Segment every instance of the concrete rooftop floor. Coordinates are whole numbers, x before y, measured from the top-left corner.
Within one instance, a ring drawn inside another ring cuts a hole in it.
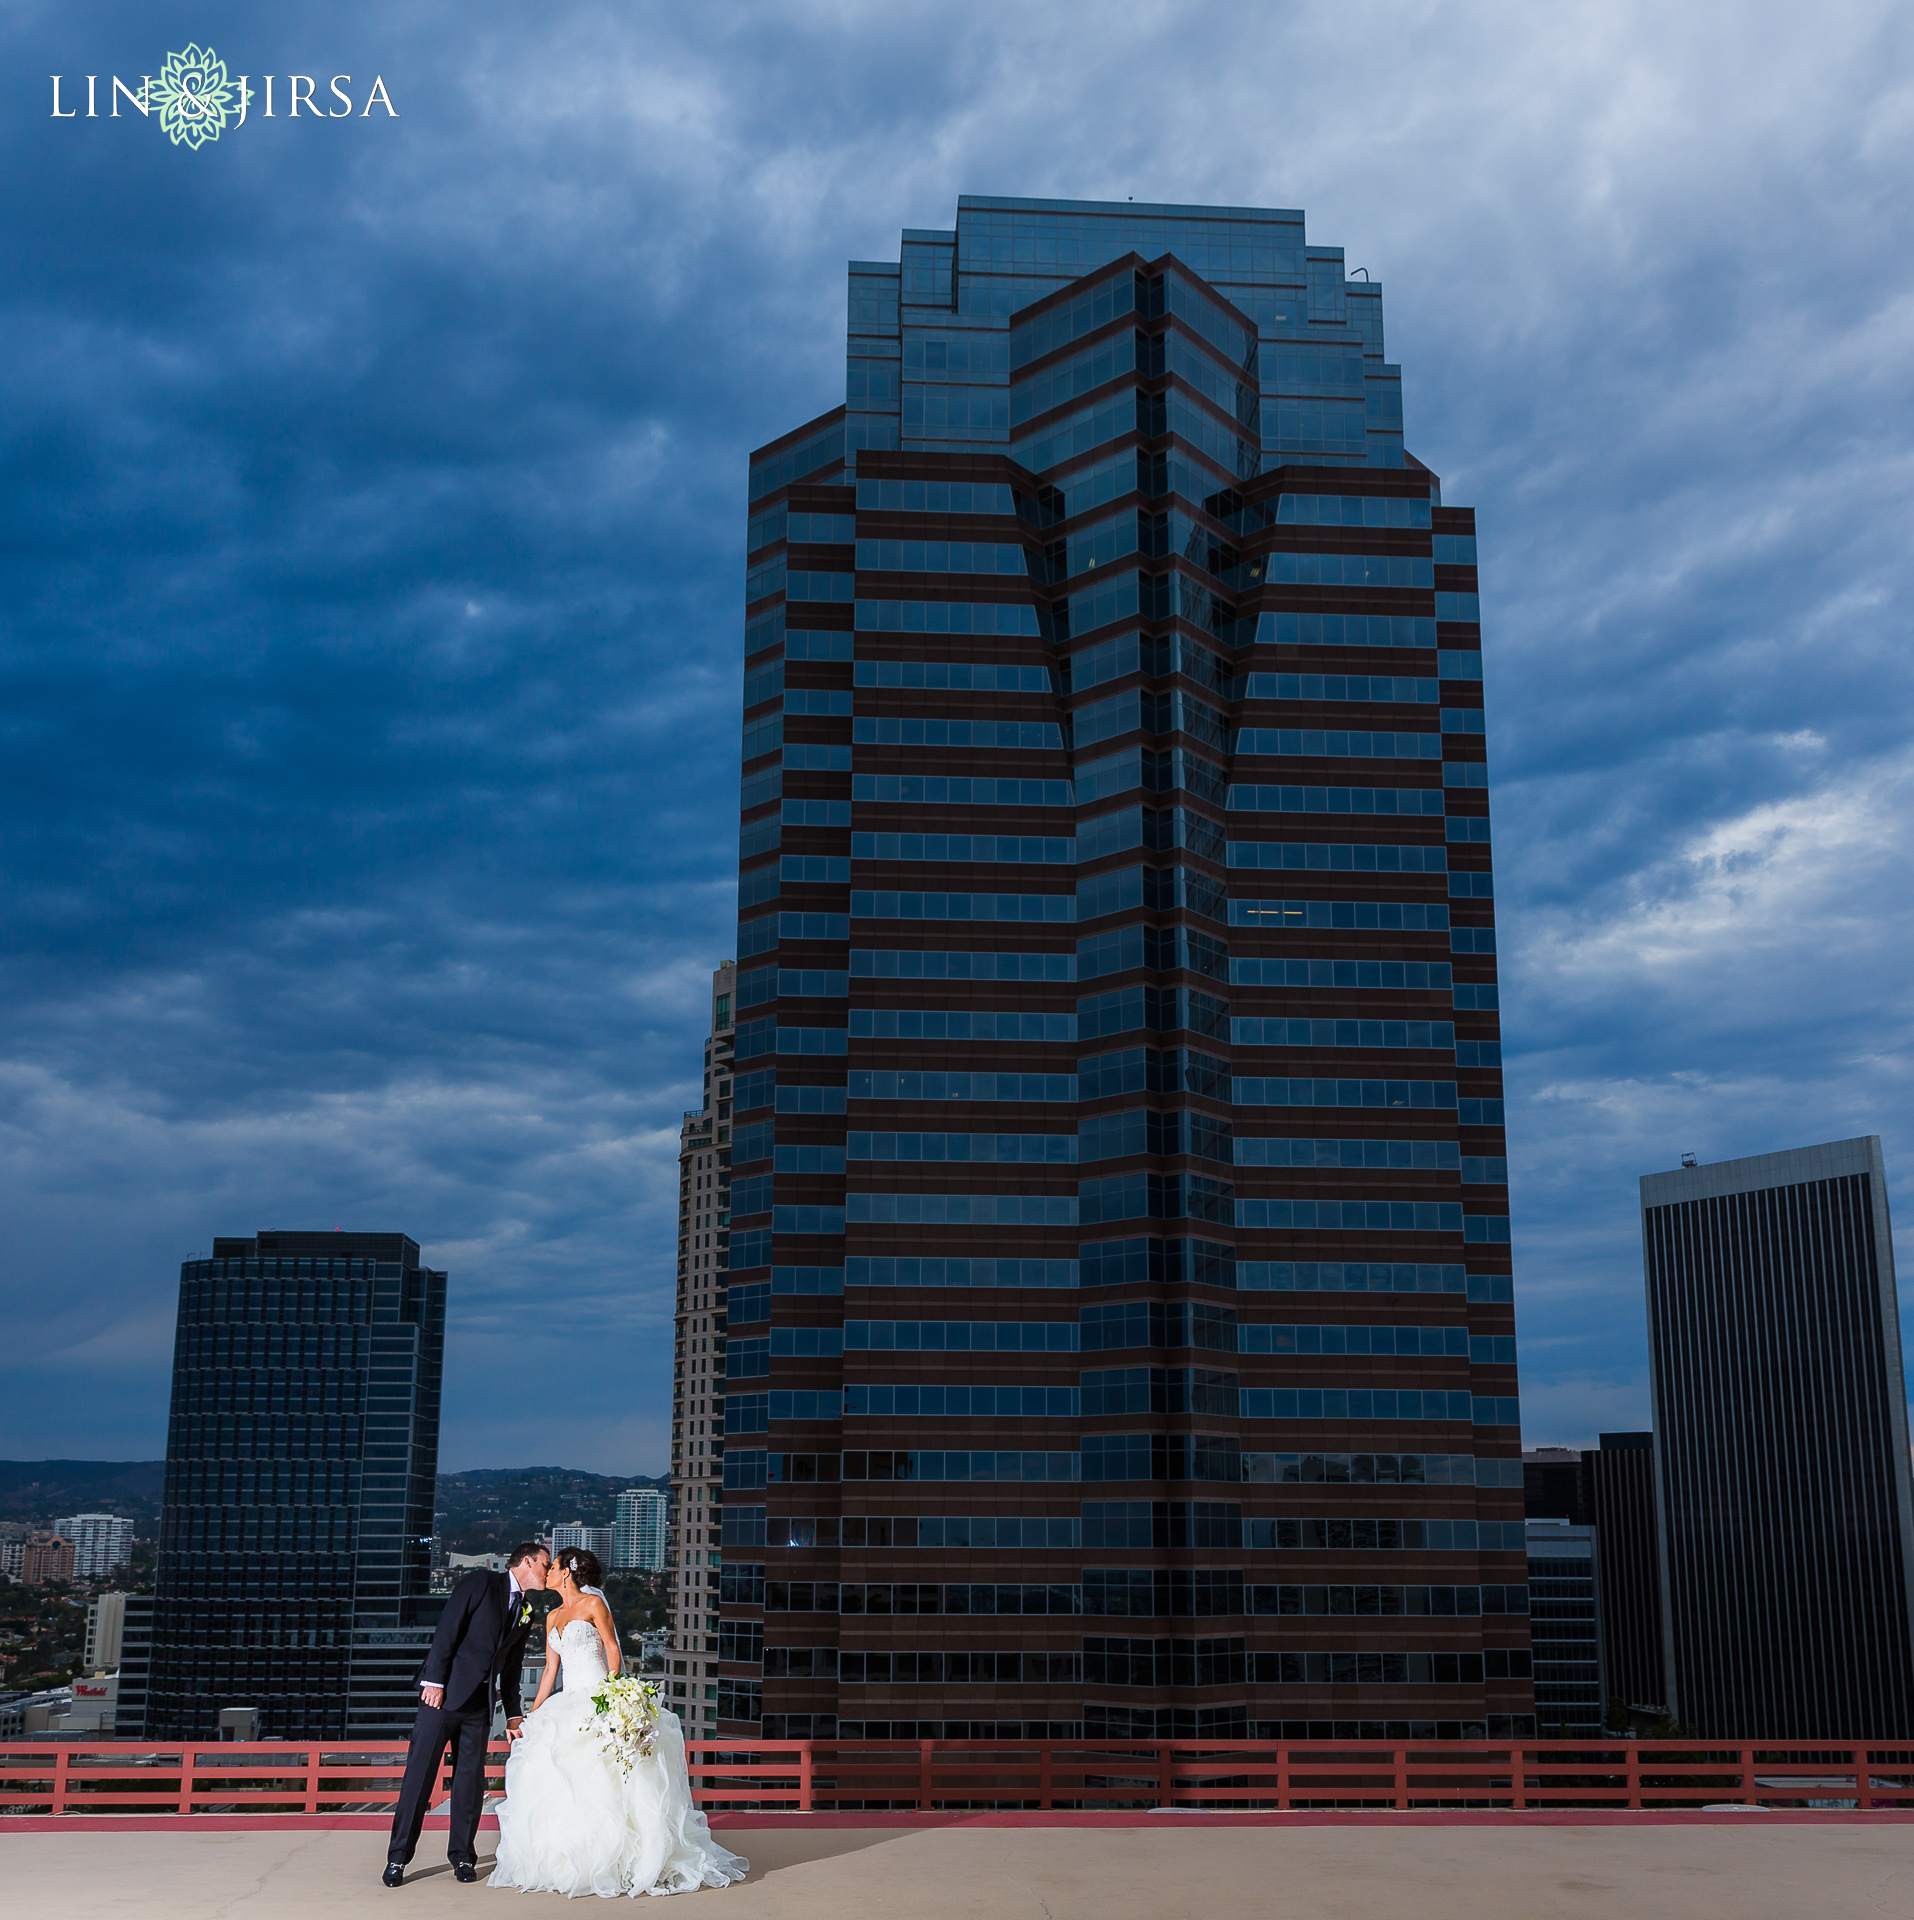
[[[1567,1826],[1470,1824],[1219,1826],[1186,1814],[1128,1828],[724,1829],[722,1839],[753,1862],[745,1884],[681,1897],[670,1911],[746,1920],[846,1920],[846,1916],[909,1916],[911,1920],[1175,1920],[1250,1915],[1332,1920],[1607,1920],[1823,1919],[1914,1910],[1914,1824],[1773,1821],[1756,1814],[1709,1824]],[[0,1828],[0,1880],[10,1912],[108,1920],[321,1920],[376,1911],[388,1920],[558,1912],[558,1896],[499,1895],[454,1881],[429,1831],[404,1889],[382,1888],[383,1837],[370,1832],[6,1833]],[[482,1872],[496,1837],[481,1833]]]

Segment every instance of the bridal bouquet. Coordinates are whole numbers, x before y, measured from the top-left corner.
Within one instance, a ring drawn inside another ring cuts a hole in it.
[[[593,1730],[602,1749],[626,1774],[655,1751],[658,1728],[658,1690],[640,1679],[622,1673],[607,1678],[592,1696],[594,1711]]]

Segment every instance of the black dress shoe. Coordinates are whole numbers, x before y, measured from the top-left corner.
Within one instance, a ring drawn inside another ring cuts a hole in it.
[[[477,1880],[476,1866],[472,1863],[462,1861],[454,1864],[454,1875],[456,1880],[462,1883],[471,1883]]]
[[[386,1865],[382,1877],[383,1884],[390,1888],[397,1888],[403,1884],[404,1872],[403,1866],[396,1862]]]

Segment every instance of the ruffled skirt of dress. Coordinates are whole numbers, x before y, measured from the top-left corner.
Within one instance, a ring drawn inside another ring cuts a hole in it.
[[[560,1692],[526,1722],[508,1760],[495,1869],[489,1879],[490,1887],[608,1897],[667,1894],[726,1885],[745,1877],[749,1862],[714,1842],[705,1817],[691,1806],[682,1730],[675,1715],[660,1711],[658,1749],[626,1777],[589,1732],[590,1697]]]

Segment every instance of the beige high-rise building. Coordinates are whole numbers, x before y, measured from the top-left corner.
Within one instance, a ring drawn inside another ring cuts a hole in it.
[[[83,1665],[87,1672],[96,1674],[117,1668],[120,1662],[127,1596],[123,1591],[109,1591],[96,1594],[88,1606]]]
[[[692,1737],[715,1735],[723,1456],[725,1324],[730,1182],[735,963],[728,961],[712,975],[709,1037],[705,1043],[703,1105],[684,1114],[681,1139],[672,1433],[671,1501],[665,1560],[670,1598],[666,1699]]]

